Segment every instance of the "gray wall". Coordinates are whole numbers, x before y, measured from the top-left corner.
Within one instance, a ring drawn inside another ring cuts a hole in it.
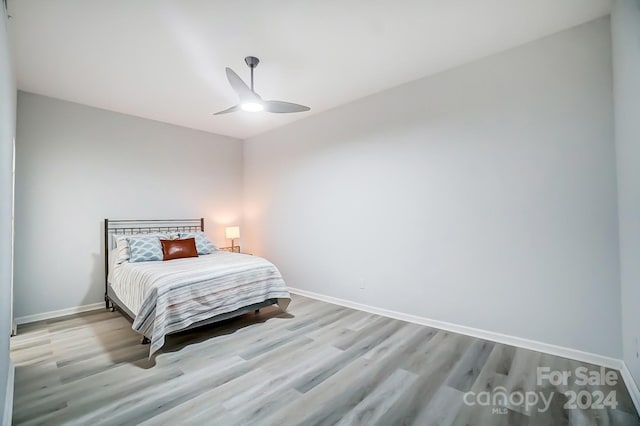
[[[12,167],[13,161],[13,143],[15,132],[16,106],[16,85],[9,48],[6,12],[0,3],[0,148],[0,423],[4,417],[4,413],[9,362],[9,338],[11,323],[10,313],[12,253],[11,236],[12,229],[13,177]]]
[[[20,92],[18,98],[18,115],[16,145],[15,294],[15,313],[17,317],[83,305],[102,301],[104,292],[102,218],[164,218],[205,217],[209,235],[219,245],[225,245],[224,224],[238,224],[241,216],[242,200],[242,141],[89,107],[41,96]]]
[[[640,385],[640,318],[638,314],[640,301],[640,0],[616,0],[612,13],[612,34],[615,100],[615,126],[618,179],[620,251],[622,307],[623,357],[638,385]]]
[[[608,17],[491,57],[374,95],[245,141],[245,243],[251,251],[267,257],[280,267],[289,286],[411,314],[615,357],[621,357],[620,304],[610,29]]]

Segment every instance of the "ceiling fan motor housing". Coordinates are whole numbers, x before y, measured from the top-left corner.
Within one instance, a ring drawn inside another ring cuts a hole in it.
[[[245,59],[246,64],[251,68],[256,68],[259,63],[260,62],[258,58],[253,56],[249,56],[245,57]]]

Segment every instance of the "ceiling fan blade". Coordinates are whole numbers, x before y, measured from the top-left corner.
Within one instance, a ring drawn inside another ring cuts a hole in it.
[[[230,113],[236,111],[240,108],[239,105],[236,105],[229,108],[218,112],[213,114],[214,115],[218,115]]]
[[[290,113],[308,111],[311,109],[306,106],[288,102],[272,100],[268,100],[263,102],[265,110],[274,113]]]
[[[231,86],[238,95],[241,101],[249,101],[257,99],[261,99],[258,95],[249,88],[244,82],[232,69],[227,67],[225,69],[228,80]]]

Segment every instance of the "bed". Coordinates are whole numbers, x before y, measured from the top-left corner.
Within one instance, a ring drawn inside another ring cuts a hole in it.
[[[107,309],[118,309],[133,320],[132,328],[143,336],[143,342],[150,342],[150,356],[163,346],[167,335],[210,324],[258,310],[263,307],[276,304],[285,311],[290,301],[289,292],[277,268],[265,259],[255,256],[212,249],[211,254],[166,261],[125,262],[121,263],[116,262],[114,239],[123,236],[162,233],[188,233],[204,231],[204,218],[180,220],[104,220],[105,255],[105,301]]]

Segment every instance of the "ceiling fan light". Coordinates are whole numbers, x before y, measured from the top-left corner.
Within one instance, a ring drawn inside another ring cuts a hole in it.
[[[245,102],[240,105],[240,106],[243,111],[252,112],[257,112],[262,111],[264,110],[264,106],[260,103],[254,102]]]

